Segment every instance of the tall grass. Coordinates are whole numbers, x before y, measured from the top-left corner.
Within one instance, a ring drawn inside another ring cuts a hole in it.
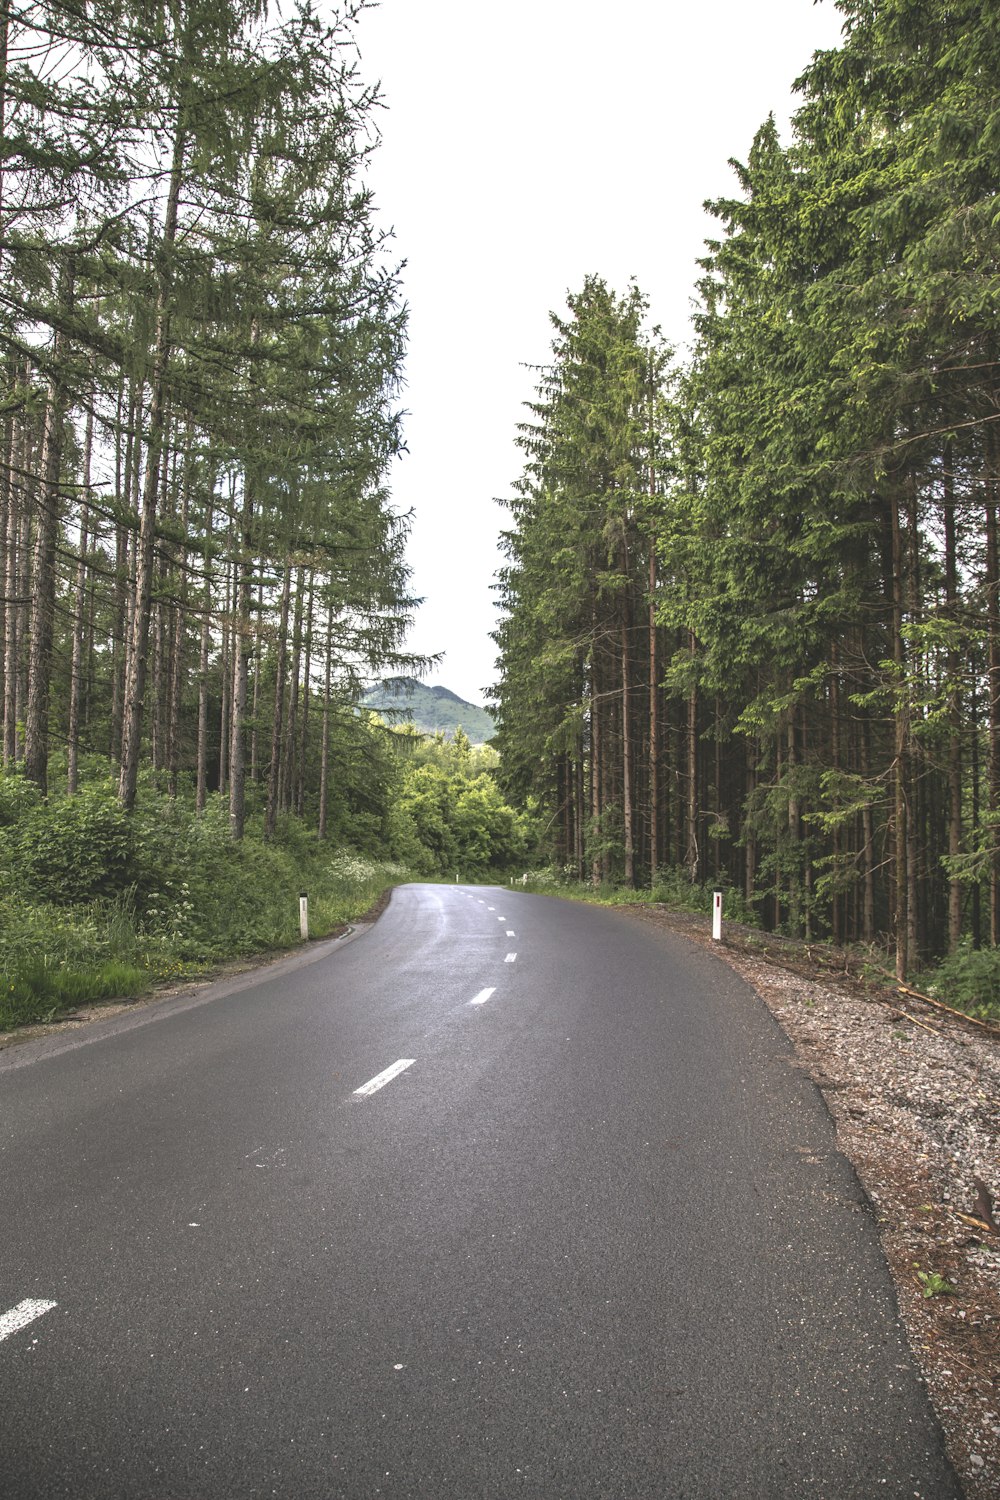
[[[232,844],[225,808],[216,802],[200,816],[147,787],[133,818],[120,817],[112,787],[96,786],[77,799],[46,808],[25,799],[4,827],[0,799],[0,1029],[48,1018],[87,1001],[138,995],[160,981],[203,972],[223,960],[291,947],[299,942],[299,892],[308,891],[311,937],[324,937],[364,913],[388,887],[410,877],[404,866],[323,845],[296,819],[284,819],[274,840],[265,842],[260,826],[251,826],[242,844]]]

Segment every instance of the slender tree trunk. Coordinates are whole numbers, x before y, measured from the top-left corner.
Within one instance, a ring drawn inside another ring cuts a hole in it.
[[[326,637],[323,710],[322,719],[318,839],[322,841],[326,838],[328,815],[330,726],[331,700],[333,613],[333,602],[328,602],[326,620]]]
[[[283,754],[283,773],[279,805],[283,811],[292,811],[294,804],[294,792],[298,753],[298,726],[302,645],[304,592],[303,585],[303,567],[296,569],[291,669],[289,682],[290,702]]]
[[[907,850],[908,846],[908,721],[905,680],[906,660],[903,633],[903,557],[898,484],[890,485],[892,635],[893,662],[895,669],[894,753],[893,772],[893,869],[896,976],[900,981],[906,981],[909,965],[909,935]]]
[[[166,748],[166,685],[170,677],[169,656],[168,596],[170,576],[168,559],[162,550],[154,562],[154,595],[151,601],[153,651],[151,729],[151,762],[155,772],[165,769],[167,761]],[[165,422],[158,508],[160,514],[172,519],[170,475],[173,446],[169,417]]]
[[[205,808],[207,797],[208,690],[210,630],[212,602],[213,489],[214,480],[210,479],[205,524],[204,572],[198,682],[198,719],[196,761],[196,809],[200,814]]]
[[[862,938],[865,943],[873,943],[875,935],[875,841],[874,816],[871,802],[866,798],[861,814],[863,843],[862,858],[863,883]],[[866,789],[871,785],[871,724],[866,712],[862,711],[864,715],[860,724],[859,745],[860,768],[863,783]]]
[[[150,419],[137,555],[135,602],[131,646],[127,667],[124,693],[121,768],[118,796],[128,810],[135,804],[140,760],[147,667],[148,641],[154,560],[159,466],[164,437],[165,385],[170,356],[171,292],[172,287],[171,260],[177,233],[180,190],[183,176],[186,134],[179,122],[175,134],[161,248],[154,353],[150,382]]]
[[[687,697],[687,723],[686,736],[687,758],[687,795],[685,824],[686,830],[686,848],[685,863],[692,885],[698,882],[700,859],[698,829],[698,694],[696,685],[692,684]],[[688,647],[693,662],[697,651],[697,642],[693,632],[689,632]]]
[[[17,753],[16,727],[17,723],[17,690],[20,637],[19,626],[20,610],[18,599],[20,584],[20,527],[23,504],[23,481],[19,475],[15,482],[12,475],[7,517],[5,586],[6,606],[3,761],[6,768],[15,762]],[[18,431],[18,447],[23,446],[24,440],[23,431]],[[23,429],[23,421],[17,425]]]
[[[188,549],[183,543],[178,554],[179,575],[177,587],[177,598],[173,608],[173,634],[171,656],[171,674],[168,719],[168,790],[171,797],[177,797],[180,766],[181,704],[184,678],[185,652],[185,630],[188,605]],[[191,475],[190,452],[185,462],[181,501],[181,533],[184,538],[188,537],[190,510]],[[189,450],[192,436],[190,424],[188,424],[187,442]]]
[[[33,463],[34,455],[30,453],[30,446],[26,444],[24,452],[25,461],[18,547],[19,556],[16,634],[19,645],[15,666],[15,741],[14,760],[22,759],[25,753],[24,730],[28,699],[29,639],[30,608],[33,595],[33,517],[36,511],[36,489],[34,468],[29,472],[29,463]]]
[[[632,759],[629,640],[627,607],[623,602],[620,623],[620,651],[622,682],[621,699],[622,725],[622,765],[624,844],[624,879],[627,886],[635,886],[635,862],[633,816]]]
[[[92,475],[93,433],[94,429],[93,410],[94,393],[92,388],[86,421],[83,462],[83,497],[80,514],[80,541],[74,593],[70,693],[67,741],[67,794],[73,796],[78,790],[78,759],[83,670],[83,658],[88,546],[89,542],[89,505]]]
[[[7,570],[6,550],[8,535],[10,508],[13,502],[13,489],[14,447],[16,418],[14,412],[9,412],[3,425],[4,435],[2,469],[0,473],[0,586],[2,586]],[[0,704],[6,699],[6,640],[8,609],[6,603],[0,613]],[[14,385],[13,371],[8,369],[8,377]]]
[[[243,840],[245,826],[246,751],[246,712],[252,631],[251,620],[252,582],[251,576],[254,510],[254,484],[249,470],[244,470],[243,501],[240,523],[240,545],[237,564],[233,661],[232,729],[230,759],[230,834],[235,841]]]
[[[987,469],[985,482],[987,638],[988,642],[988,724],[989,746],[988,772],[990,821],[989,832],[989,906],[990,942],[993,947],[1000,944],[1000,801],[1000,568],[998,560],[997,505],[993,463],[993,444],[987,436]]]
[[[295,800],[296,812],[300,817],[304,816],[306,771],[307,765],[313,620],[314,588],[314,573],[310,569],[305,604],[304,644],[304,658],[300,746],[298,758],[298,773]]]
[[[981,825],[981,775],[979,699],[975,677],[973,675],[970,708],[971,738],[971,822],[973,835],[978,836]],[[972,886],[972,925],[973,947],[978,950],[982,944],[981,884],[977,879]]]
[[[794,710],[791,709],[786,727],[786,775],[791,783],[787,802],[787,826],[791,857],[788,875],[788,921],[794,935],[800,935],[802,926],[802,898],[799,853],[801,841],[801,822],[799,797],[795,794],[795,782],[798,759],[794,718]]]
[[[277,662],[274,703],[274,716],[265,821],[265,837],[272,838],[275,832],[278,810],[284,718],[285,681],[287,664],[287,637],[291,581],[291,565],[287,560],[284,566],[279,629],[277,645]]]
[[[660,736],[658,714],[659,701],[656,612],[655,600],[657,581],[655,543],[651,537],[650,545],[648,583],[649,591],[648,622],[649,642],[649,822],[650,833],[649,856],[651,885],[655,883],[660,862],[659,826],[660,822],[660,763],[659,742]],[[651,477],[651,494],[653,489],[653,481]]]
[[[592,824],[591,883],[596,888],[601,884],[601,855],[600,848],[602,841],[601,763],[603,758],[603,749],[601,739],[601,714],[598,699],[598,681],[596,669],[596,650],[595,646],[591,668],[591,697],[590,720],[591,756],[591,820]]]
[[[52,664],[56,586],[55,560],[60,518],[60,477],[64,428],[63,394],[56,377],[62,350],[63,339],[57,332],[52,349],[52,375],[48,384],[42,453],[38,513],[32,582],[31,623],[29,645],[28,688],[25,728],[25,775],[47,793],[49,710]],[[64,268],[60,300],[66,309],[71,306],[73,294],[73,269],[68,265]]]
[[[226,796],[229,783],[229,754],[231,735],[231,688],[232,594],[232,570],[227,557],[224,567],[225,584],[221,650],[221,696],[219,742],[220,761],[219,790],[221,796]]]
[[[961,660],[957,645],[951,645],[947,656],[949,737],[948,746],[948,822],[947,843],[949,859],[956,860],[961,851],[963,786],[962,781],[961,700],[960,686]],[[953,626],[957,626],[959,612],[956,516],[952,444],[945,445],[943,509],[945,544],[945,586],[948,617]],[[949,953],[954,953],[960,944],[962,921],[962,883],[952,872],[948,881],[948,921],[947,940]]]
[[[252,721],[250,740],[250,779],[256,785],[259,781],[259,722],[258,718],[261,681],[260,665],[261,655],[263,608],[263,582],[259,581],[257,592],[257,610],[254,631],[254,662],[252,707],[251,711]]]

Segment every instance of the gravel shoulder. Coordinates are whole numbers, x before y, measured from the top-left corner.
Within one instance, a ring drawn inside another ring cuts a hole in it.
[[[836,1126],[839,1148],[852,1163],[872,1203],[908,1337],[942,1427],[949,1453],[970,1500],[995,1500],[1000,1494],[1000,1236],[993,1227],[1000,1193],[1000,1039],[941,1012],[916,1015],[917,1005],[888,1005],[855,980],[802,973],[804,949],[795,952],[791,968],[755,952],[753,935],[732,932],[713,945],[705,932],[706,924],[658,908],[636,907],[636,915],[679,931],[719,953],[760,995],[793,1045],[796,1062],[822,1091]],[[928,1278],[937,1276],[954,1289],[927,1296]]]

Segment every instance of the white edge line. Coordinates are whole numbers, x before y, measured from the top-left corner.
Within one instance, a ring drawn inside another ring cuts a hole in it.
[[[471,1005],[481,1005],[487,1002],[496,991],[496,987],[492,987],[481,990],[471,1001],[467,1002]]]
[[[0,1341],[23,1328],[58,1305],[54,1301],[38,1299],[25,1299],[16,1306],[0,1316]]]
[[[380,1089],[414,1063],[416,1059],[400,1059],[361,1086],[353,1091],[355,1096],[368,1096]]]

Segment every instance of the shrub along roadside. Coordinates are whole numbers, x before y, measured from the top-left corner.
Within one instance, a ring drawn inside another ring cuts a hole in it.
[[[410,877],[403,865],[330,848],[296,819],[287,819],[269,843],[255,827],[240,845],[231,841],[224,807],[212,805],[202,816],[148,790],[132,818],[119,818],[111,789],[102,787],[47,808],[24,803],[0,834],[0,1029],[56,1017],[60,1012],[92,1000],[135,997],[162,980],[190,976],[226,959],[294,946],[299,940],[299,892],[308,890],[311,936],[322,937],[364,913],[388,887]]]
[[[553,869],[530,872],[523,888],[533,893],[557,895],[563,898],[610,906],[663,905],[672,910],[711,915],[713,907],[713,886],[692,884],[686,872],[679,868],[667,868],[659,872],[653,889],[637,889],[621,885],[609,884],[596,886],[591,883],[578,881],[564,871]],[[760,925],[758,915],[745,901],[739,891],[727,887],[724,891],[724,908],[726,920],[753,927]]]

